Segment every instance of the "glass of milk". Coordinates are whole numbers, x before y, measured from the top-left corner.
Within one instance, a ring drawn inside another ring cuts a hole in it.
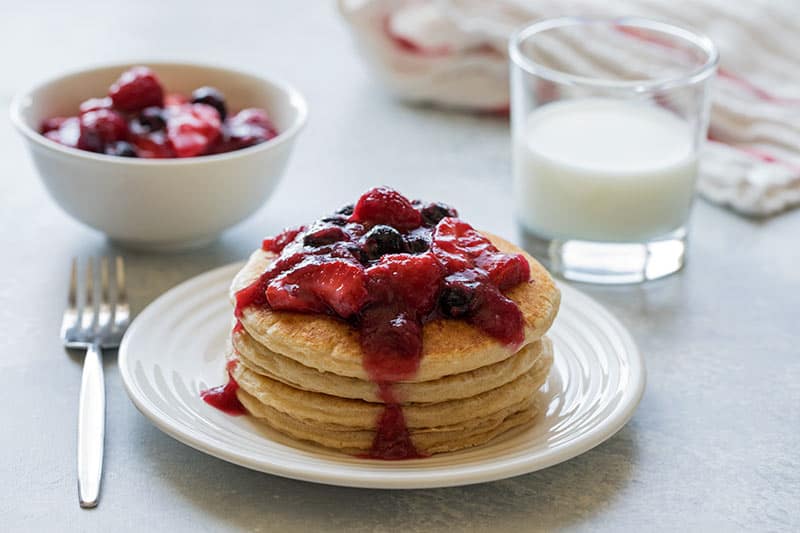
[[[679,270],[685,262],[687,232],[700,151],[707,134],[710,84],[716,70],[718,52],[710,39],[692,31],[656,21],[635,18],[605,19],[566,17],[540,21],[517,32],[510,40],[514,210],[529,249],[556,272],[569,279],[600,283],[633,283],[659,278]]]

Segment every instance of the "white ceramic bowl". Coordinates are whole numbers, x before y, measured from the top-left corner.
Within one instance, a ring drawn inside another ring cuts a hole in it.
[[[198,64],[143,62],[156,72],[168,92],[188,93],[204,84],[216,87],[224,93],[230,110],[256,106],[267,110],[280,134],[266,143],[223,154],[180,159],[140,159],[109,156],[66,147],[48,139],[37,132],[42,119],[55,116],[75,115],[81,102],[90,97],[106,95],[109,86],[125,70],[135,64],[118,64],[89,69],[54,78],[16,96],[11,107],[11,119],[26,140],[35,165],[49,193],[59,206],[76,219],[103,232],[113,240],[130,247],[169,250],[201,245],[214,239],[225,229],[239,222],[263,205],[279,181],[287,164],[294,141],[306,121],[307,107],[302,96],[289,85],[235,70]]]

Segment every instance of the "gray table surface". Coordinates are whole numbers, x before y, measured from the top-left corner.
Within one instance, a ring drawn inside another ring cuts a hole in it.
[[[689,265],[681,274],[643,286],[619,288],[580,287],[611,309],[629,327],[645,356],[650,380],[641,405],[629,424],[608,442],[565,464],[513,479],[471,487],[398,492],[336,488],[283,479],[251,471],[202,454],[161,433],[133,407],[122,389],[114,356],[107,357],[108,426],[104,484],[100,507],[90,512],[78,509],[75,482],[75,425],[81,361],[64,353],[57,337],[70,257],[115,253],[100,235],[71,220],[49,200],[7,118],[0,116],[0,250],[0,454],[0,529],[8,531],[215,531],[552,530],[706,530],[800,530],[800,210],[766,221],[750,221],[700,201],[694,211]],[[415,196],[450,200],[474,224],[500,234],[516,235],[509,211],[509,135],[506,121],[409,107],[393,101],[370,76],[359,59],[332,2],[129,2],[110,0],[75,9],[62,2],[4,4],[0,40],[1,67],[0,100],[5,107],[16,90],[33,79],[92,62],[147,58],[180,59],[220,62],[291,80],[308,98],[312,114],[281,185],[265,207],[206,249],[171,255],[128,253],[132,305],[137,312],[168,288],[206,270],[243,258],[266,235],[293,221],[306,220],[346,202],[371,185],[387,183]]]

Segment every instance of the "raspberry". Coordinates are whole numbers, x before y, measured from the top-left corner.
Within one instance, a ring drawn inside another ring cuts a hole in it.
[[[162,106],[164,101],[164,91],[156,75],[148,67],[136,66],[123,73],[120,77],[109,89],[109,95],[115,107],[123,111],[134,112],[149,106]]]
[[[362,195],[355,206],[351,221],[375,224],[383,224],[391,226],[400,231],[410,230],[419,227],[422,223],[421,215],[412,205],[410,201],[398,192],[387,187],[376,187]]]

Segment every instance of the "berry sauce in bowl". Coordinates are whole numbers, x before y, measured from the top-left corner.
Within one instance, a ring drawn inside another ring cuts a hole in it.
[[[171,251],[204,245],[263,206],[283,175],[296,140],[305,123],[308,110],[303,96],[288,84],[262,76],[223,67],[188,63],[147,62],[148,68],[139,63],[94,67],[53,78],[18,94],[11,105],[11,119],[26,142],[35,167],[52,199],[73,218],[105,234],[108,238],[125,247],[161,251]]]
[[[91,97],[81,103],[76,115],[48,117],[41,123],[40,132],[49,139],[72,148],[115,156],[149,158],[182,158],[224,153],[266,142],[277,136],[278,132],[267,111],[260,108],[246,108],[230,114],[225,96],[219,89],[205,85],[193,90],[190,94],[166,91],[156,72],[146,66],[135,66],[123,72],[102,97]]]

